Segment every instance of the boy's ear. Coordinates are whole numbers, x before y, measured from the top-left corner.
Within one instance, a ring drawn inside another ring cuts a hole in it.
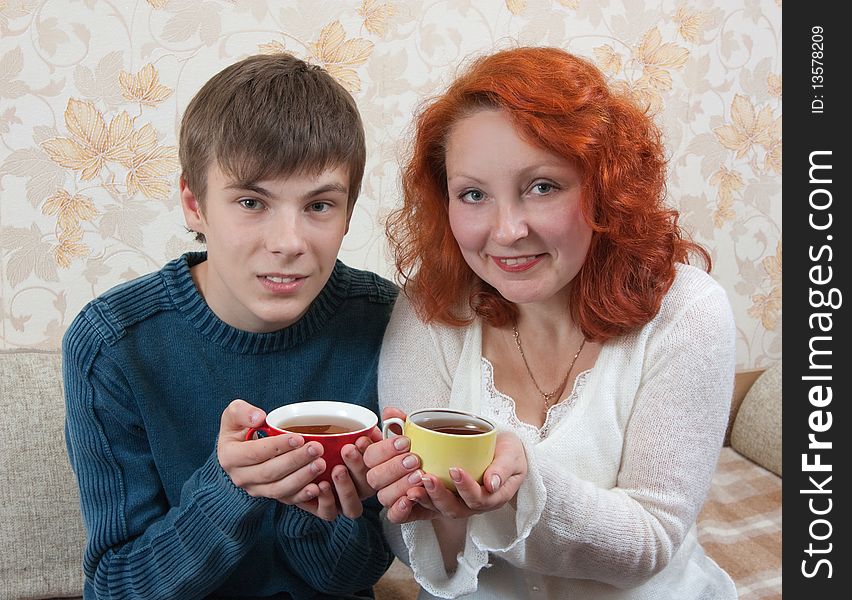
[[[190,189],[185,179],[181,175],[179,183],[181,205],[185,219],[187,228],[200,233],[204,233],[205,225],[205,221],[200,201]]]

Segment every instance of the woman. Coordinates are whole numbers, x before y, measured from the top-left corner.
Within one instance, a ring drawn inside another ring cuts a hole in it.
[[[700,549],[693,524],[709,488],[725,431],[735,367],[734,323],[725,292],[706,272],[687,263],[691,253],[710,266],[708,252],[681,236],[676,212],[664,206],[666,164],[660,133],[648,116],[608,88],[602,73],[587,61],[553,48],[518,48],[482,58],[418,115],[412,156],[404,171],[404,203],[387,225],[406,297],[399,297],[385,337],[379,368],[379,394],[385,417],[432,405],[447,405],[481,413],[523,441],[527,472],[513,464],[510,435],[480,487],[459,469],[450,475],[460,483],[457,497],[418,468],[403,437],[375,444],[367,450],[368,479],[386,508],[394,551],[411,565],[425,597],[736,599],[733,581]]]

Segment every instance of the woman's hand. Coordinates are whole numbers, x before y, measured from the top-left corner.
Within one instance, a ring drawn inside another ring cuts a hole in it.
[[[494,459],[483,475],[484,485],[480,485],[461,468],[451,469],[449,474],[456,486],[458,495],[446,488],[436,476],[419,471],[419,457],[409,451],[411,441],[401,435],[372,444],[364,453],[364,461],[369,468],[367,479],[373,489],[377,489],[379,502],[387,508],[387,518],[395,524],[444,517],[456,519],[494,510],[513,500],[527,473],[527,462],[523,445],[513,433],[498,433]],[[405,414],[396,409],[388,408],[383,411],[383,419],[394,417],[405,418]]]
[[[527,473],[527,461],[523,445],[515,435],[509,432],[498,433],[494,459],[483,475],[483,485],[479,485],[470,475],[460,468],[451,468],[449,474],[457,489],[457,495],[444,486],[434,474],[421,473],[422,487],[409,488],[406,499],[422,508],[434,511],[435,515],[455,519],[467,518],[473,515],[493,511],[514,499]]]
[[[409,451],[411,442],[407,437],[400,435],[371,444],[364,453],[364,462],[368,468],[367,481],[376,492],[379,502],[388,509],[387,518],[394,523],[398,523],[435,518],[439,513],[411,502],[409,498],[410,489],[422,486],[419,457]],[[382,415],[383,420],[393,417],[405,419],[407,414],[395,408],[384,408]]]

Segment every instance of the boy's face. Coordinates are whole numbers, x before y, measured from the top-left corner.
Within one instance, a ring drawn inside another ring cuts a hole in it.
[[[270,332],[289,326],[302,317],[329,279],[349,222],[348,197],[348,171],[345,166],[329,169],[316,176],[299,174],[286,178],[252,182],[238,182],[223,174],[215,163],[208,170],[206,199],[202,205],[181,179],[181,202],[188,227],[206,236],[208,259],[192,268],[193,279],[209,306],[218,317],[233,327],[250,332]]]

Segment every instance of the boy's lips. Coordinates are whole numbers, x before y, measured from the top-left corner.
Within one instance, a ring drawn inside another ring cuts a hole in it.
[[[291,293],[296,291],[303,284],[307,277],[306,275],[300,274],[267,273],[269,274],[258,275],[258,278],[264,287],[268,290],[274,293]]]
[[[531,268],[540,262],[545,255],[543,254],[532,254],[534,255],[510,256],[491,256],[494,263],[502,270],[508,272],[522,272]]]

